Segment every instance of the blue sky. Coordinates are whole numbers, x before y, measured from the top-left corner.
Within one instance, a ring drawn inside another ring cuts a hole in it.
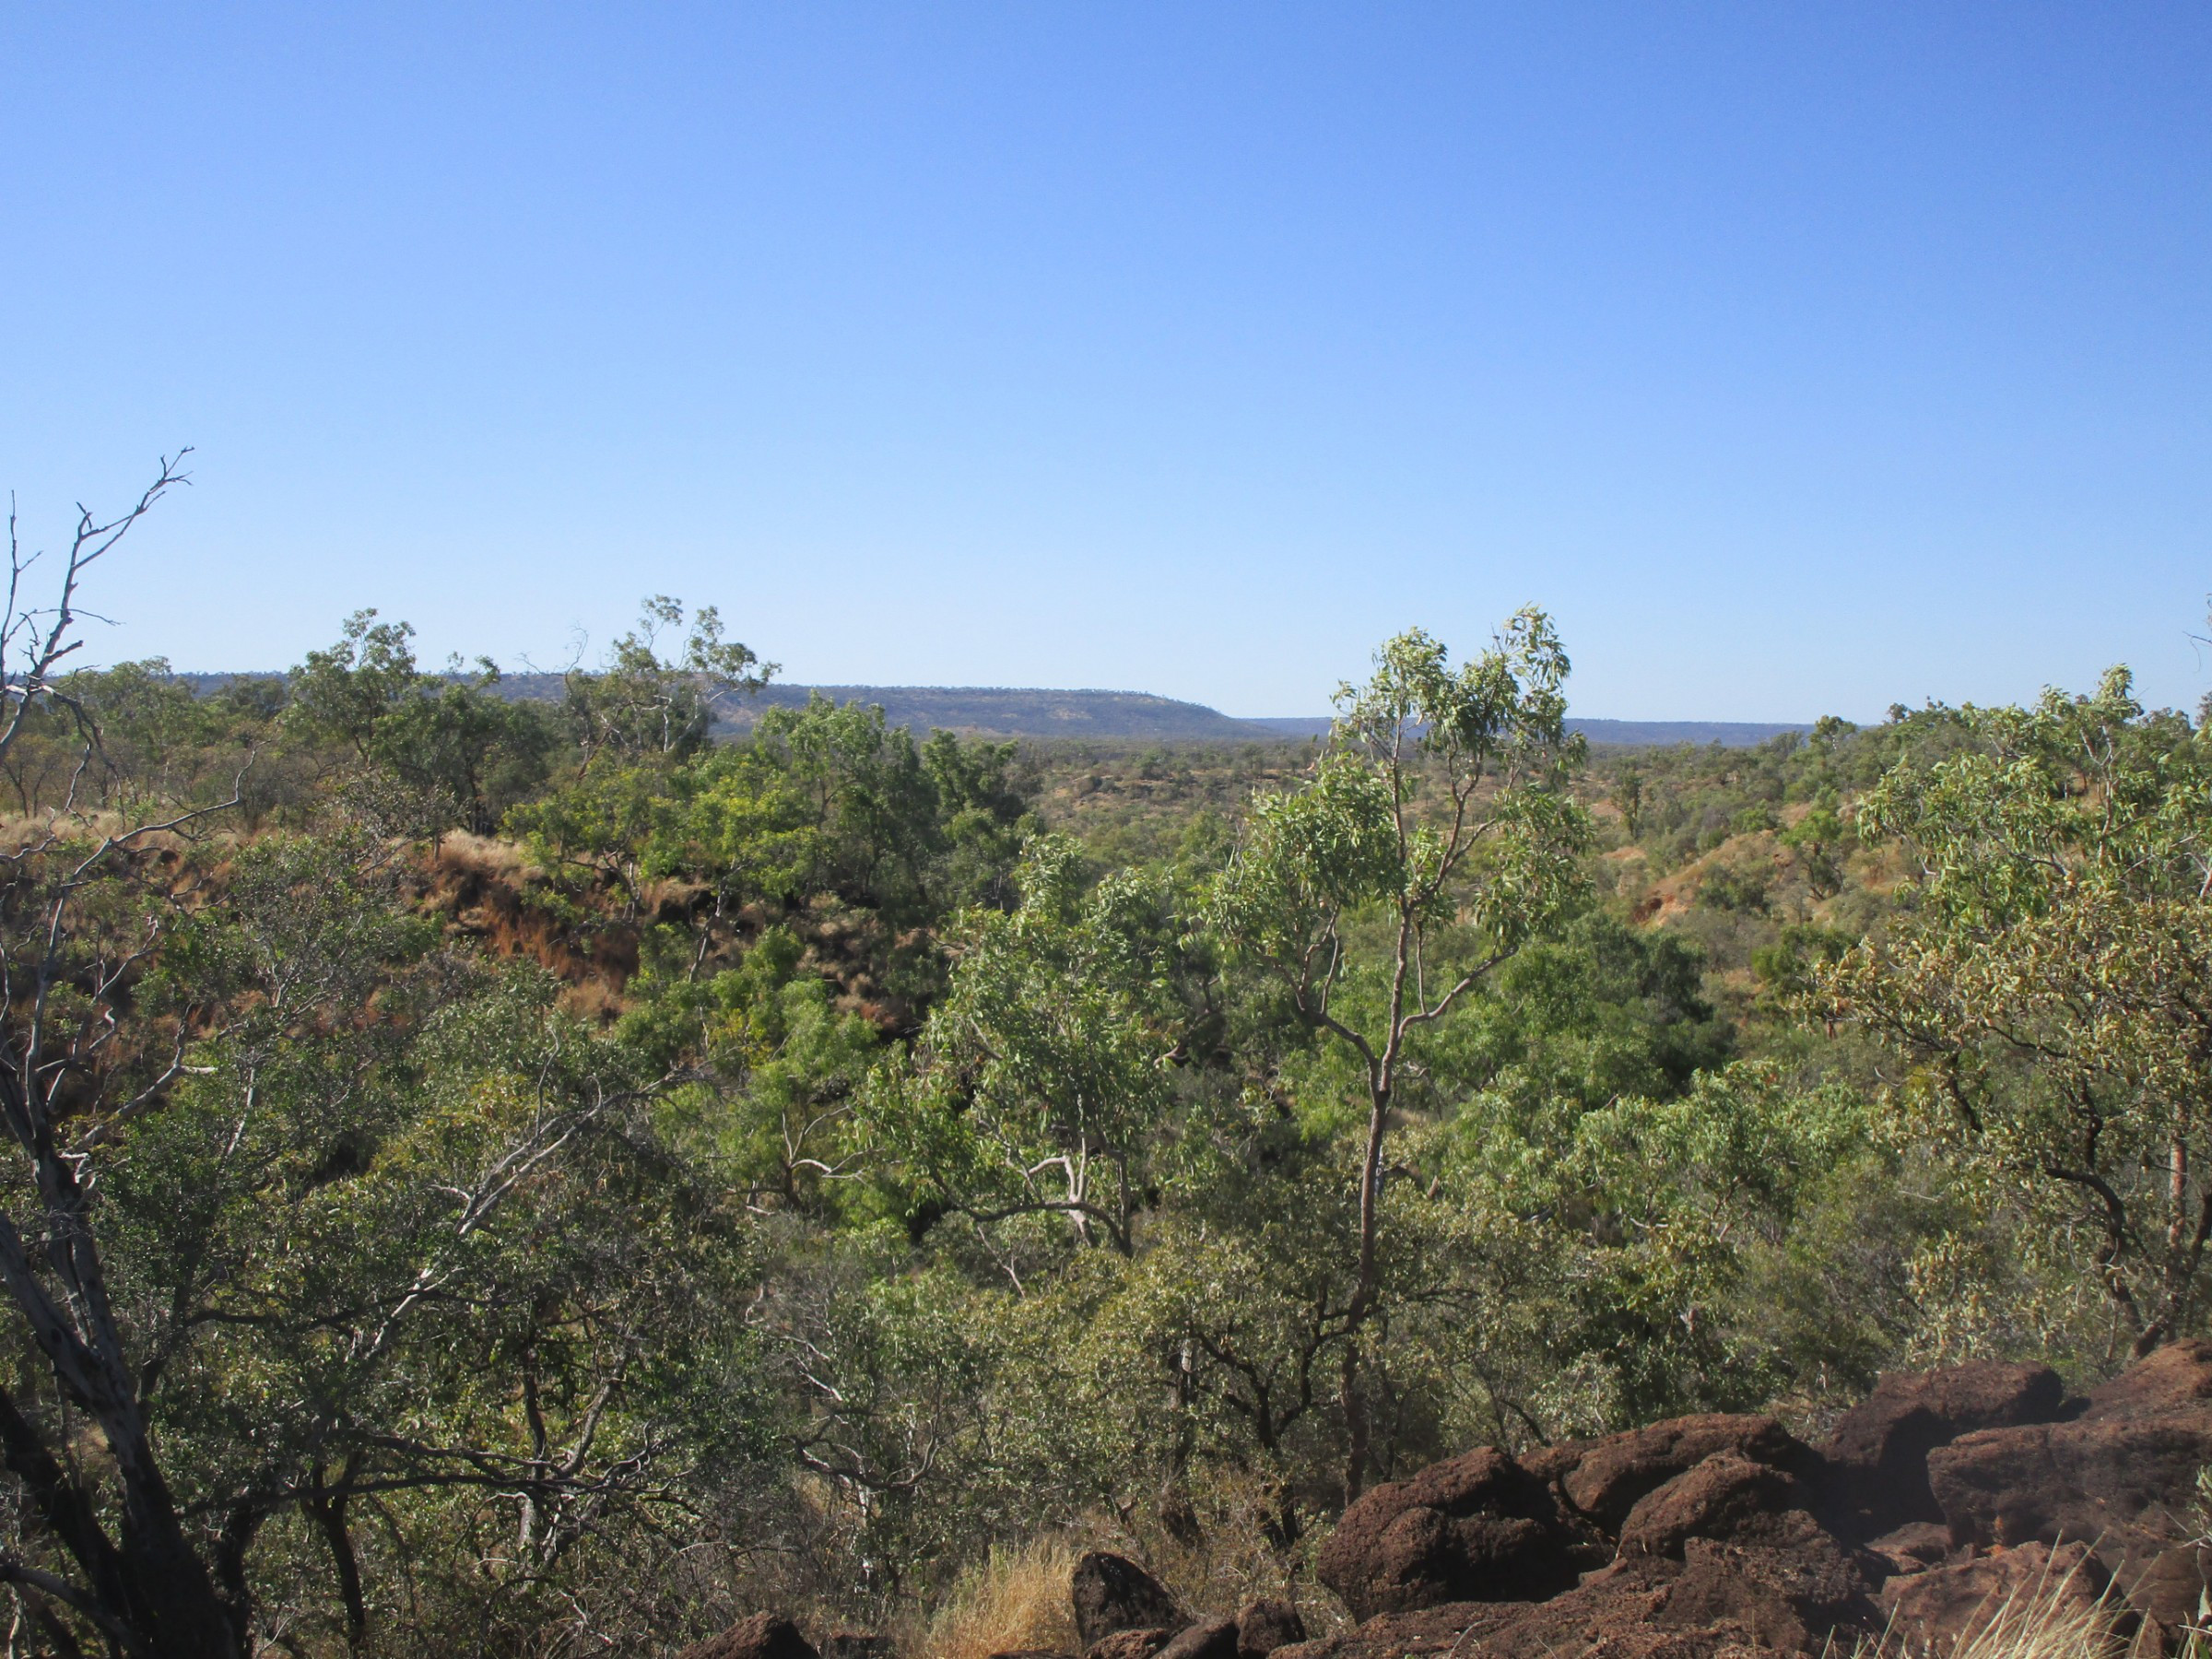
[[[50,6],[0,11],[0,466],[34,546],[62,535],[72,500],[119,500],[166,447],[196,445],[195,477],[97,587],[102,658],[165,654],[182,667],[282,666],[364,605],[415,621],[426,647],[553,665],[599,650],[650,591],[720,605],[735,631],[799,680],[1135,687],[1253,714],[1315,712],[1382,635],[1415,622],[1465,646],[1524,602],[1553,609],[1575,657],[1577,710],[1610,717],[1869,718],[1895,700],[2014,699],[2129,661],[2152,700],[2194,706],[2212,675],[2197,646],[2212,566],[2212,9],[2200,5],[1253,6]]]

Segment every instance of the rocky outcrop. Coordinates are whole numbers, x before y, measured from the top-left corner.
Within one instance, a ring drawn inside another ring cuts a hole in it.
[[[1972,1364],[1927,1372],[1884,1374],[1868,1398],[1844,1416],[1823,1449],[1830,1474],[1831,1520],[1842,1529],[1868,1538],[1909,1524],[1940,1523],[1943,1513],[1928,1484],[1928,1454],[1971,1431],[2048,1422],[2061,1415],[2065,1394],[2058,1374],[2043,1365]]]
[[[2007,1608],[2016,1618],[2030,1603],[2141,1631],[2138,1653],[2172,1646],[2212,1581],[2212,1553],[2194,1541],[2197,1471],[2212,1464],[2212,1345],[2180,1342],[2145,1360],[2080,1401],[2067,1402],[2056,1374],[2043,1366],[1986,1364],[1887,1377],[1817,1451],[1766,1417],[1707,1415],[1512,1457],[1480,1449],[1369,1493],[1347,1510],[1319,1558],[1319,1574],[1362,1623],[1334,1637],[1276,1647],[1277,1659],[1387,1659],[1440,1653],[1460,1659],[1742,1659],[1847,1649],[1892,1630],[1913,1651],[1943,1658]]]
[[[2026,1608],[2054,1609],[2088,1619],[2097,1616],[2110,1583],[2109,1573],[2086,1545],[2069,1542],[2053,1549],[2037,1542],[1892,1577],[1882,1588],[1880,1600],[1886,1625],[1914,1652],[1943,1659],[1994,1625],[2020,1618]]]
[[[1193,1621],[1182,1613],[1171,1594],[1137,1563],[1109,1552],[1092,1552],[1080,1558],[1070,1583],[1073,1609],[1085,1659],[1261,1659],[1306,1639],[1305,1626],[1294,1605],[1277,1598],[1259,1598],[1246,1605],[1236,1617]],[[991,1659],[1045,1659],[1034,1654],[1005,1654]]]
[[[1784,1526],[1783,1517],[1804,1508],[1804,1485],[1790,1473],[1728,1450],[1712,1454],[1645,1495],[1630,1510],[1619,1529],[1618,1550],[1622,1557],[1651,1555],[1683,1559],[1689,1540],[1753,1540]]]
[[[1568,1509],[1608,1535],[1617,1537],[1631,1509],[1650,1492],[1723,1451],[1781,1470],[1806,1474],[1817,1467],[1819,1459],[1771,1417],[1726,1414],[1705,1414],[1664,1421],[1638,1430],[1593,1441],[1571,1441],[1524,1455],[1523,1466],[1555,1488]]]
[[[1167,1589],[1140,1565],[1120,1555],[1093,1550],[1080,1557],[1072,1575],[1071,1591],[1074,1618],[1081,1648],[1088,1653],[1108,1637],[1133,1631],[1159,1631],[1160,1640],[1142,1653],[1116,1652],[1100,1659],[1145,1659],[1190,1622]]]
[[[1580,1571],[1601,1564],[1606,1554],[1564,1509],[1551,1485],[1506,1454],[1486,1447],[1425,1469],[1408,1480],[1377,1487],[1348,1508],[1317,1559],[1317,1574],[1359,1619],[1453,1602],[1547,1596],[1573,1587]]]
[[[818,1659],[817,1652],[790,1619],[762,1612],[739,1621],[719,1635],[685,1650],[679,1659]]]
[[[1287,1600],[1273,1597],[1256,1599],[1241,1610],[1237,1621],[1237,1659],[1265,1659],[1278,1649],[1307,1641],[1307,1629],[1295,1606]]]
[[[1084,1659],[1153,1659],[1170,1645],[1176,1632],[1168,1627],[1148,1627],[1114,1631],[1101,1637],[1085,1650]]]
[[[1224,1618],[1193,1624],[1175,1636],[1160,1652],[1161,1659],[1237,1659],[1239,1645],[1239,1628],[1237,1619]]]
[[[2079,1414],[2065,1420],[1977,1430],[1929,1453],[1929,1483],[1955,1544],[1981,1548],[2073,1541],[2088,1543],[2136,1611],[2171,1629],[2192,1616],[2206,1581],[2191,1520],[2198,1472],[2212,1463],[2212,1345],[2191,1341],[2170,1345],[2092,1393]]]

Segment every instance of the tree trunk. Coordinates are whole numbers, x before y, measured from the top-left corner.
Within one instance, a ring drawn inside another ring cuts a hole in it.
[[[1378,1088],[1372,1096],[1370,1128],[1362,1162],[1358,1262],[1354,1290],[1347,1310],[1347,1343],[1340,1380],[1340,1403],[1346,1420],[1347,1441],[1344,1499],[1347,1506],[1363,1492],[1370,1457],[1369,1422],[1359,1375],[1359,1335],[1375,1302],[1379,1277],[1377,1261],[1382,1159],[1389,1110],[1389,1090]]]

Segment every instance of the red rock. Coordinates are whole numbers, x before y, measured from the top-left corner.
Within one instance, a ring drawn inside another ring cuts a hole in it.
[[[1945,1659],[1963,1642],[2002,1621],[2006,1628],[2048,1609],[2088,1615],[2094,1613],[2111,1581],[2103,1567],[2085,1544],[2072,1543],[2052,1548],[2039,1542],[1891,1578],[1881,1590],[1880,1604],[1892,1630],[1906,1638],[1912,1650]]]
[[[1835,1524],[1856,1536],[1873,1536],[1910,1523],[1939,1521],[1943,1513],[1929,1487],[1925,1464],[1930,1452],[1976,1430],[2048,1422],[2059,1415],[2065,1397],[2060,1377],[2048,1367],[1991,1362],[1922,1372],[1885,1373],[1868,1398],[1843,1417],[1823,1451],[1834,1478],[1830,1512]]]
[[[1445,1604],[1419,1610],[1381,1615],[1341,1635],[1279,1650],[1274,1659],[1385,1659],[1456,1654],[1458,1659],[1755,1659],[1768,1653],[1819,1654],[1834,1632],[1845,1653],[1859,1631],[1873,1632],[1876,1615],[1849,1552],[1800,1511],[1777,1526],[1773,1542],[1753,1546],[1691,1542],[1687,1562],[1653,1556],[1625,1558],[1547,1601]]]
[[[1630,1512],[1620,1529],[1618,1552],[1621,1556],[1663,1555],[1681,1559],[1690,1538],[1734,1539],[1754,1534],[1784,1512],[1801,1507],[1802,1488],[1793,1476],[1725,1450],[1715,1453],[1642,1497]]]
[[[1954,1552],[1947,1527],[1936,1523],[1912,1523],[1869,1541],[1864,1548],[1887,1567],[1888,1573],[1915,1573],[1944,1563]]]
[[[1277,1649],[1306,1641],[1308,1636],[1305,1625],[1294,1604],[1279,1598],[1260,1598],[1244,1606],[1237,1619],[1237,1659],[1265,1659]]]
[[[1360,1619],[1452,1602],[1539,1597],[1571,1587],[1581,1569],[1603,1559],[1603,1554],[1568,1521],[1550,1489],[1509,1457],[1486,1448],[1432,1465],[1407,1480],[1375,1488],[1347,1509],[1316,1559],[1317,1574]]]
[[[2087,1419],[2139,1416],[2158,1412],[2200,1408],[2212,1402],[2212,1343],[2191,1339],[2170,1343],[2090,1392],[2082,1417]]]
[[[1724,1542],[1694,1537],[1685,1547],[1685,1571],[1657,1621],[1665,1628],[1696,1628],[1734,1625],[1748,1632],[1759,1645],[1784,1651],[1822,1653],[1836,1633],[1872,1629],[1876,1616],[1869,1588],[1851,1552],[1804,1512],[1788,1512],[1760,1542]]]
[[[2129,1607],[2159,1627],[2169,1648],[2183,1645],[2177,1639],[2188,1630],[2204,1624],[2199,1611],[2206,1585],[2212,1583],[2212,1551],[2194,1541],[2172,1547],[2136,1565],[2125,1596]]]
[[[2197,1472],[2212,1462],[2212,1346],[2190,1341],[2163,1349],[2093,1392],[2076,1420],[1977,1431],[1929,1453],[1929,1484],[1956,1543],[2003,1547],[2081,1542],[2090,1546],[2138,1612],[2170,1627],[2191,1615],[2206,1583],[2202,1560],[2190,1549]]]
[[[683,1651],[678,1659],[818,1659],[818,1653],[791,1620],[763,1611],[739,1621],[720,1634]]]
[[[1071,1578],[1071,1600],[1079,1643],[1087,1653],[1106,1637],[1124,1630],[1163,1629],[1171,1635],[1190,1622],[1163,1585],[1138,1564],[1118,1554],[1091,1550],[1079,1559]]]
[[[1236,1619],[1225,1618],[1194,1624],[1184,1630],[1159,1652],[1161,1659],[1237,1659],[1239,1648],[1239,1625]]]
[[[1771,1417],[1707,1414],[1667,1420],[1621,1434],[1546,1449],[1529,1459],[1530,1466],[1557,1486],[1573,1510],[1595,1522],[1608,1535],[1617,1535],[1637,1500],[1713,1453],[1724,1451],[1795,1474],[1809,1474],[1817,1467],[1818,1458]]]
[[[1176,1632],[1164,1627],[1114,1630],[1086,1648],[1084,1659],[1152,1659],[1170,1644]]]

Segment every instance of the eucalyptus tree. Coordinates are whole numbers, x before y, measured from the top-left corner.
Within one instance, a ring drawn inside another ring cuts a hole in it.
[[[1958,711],[1967,743],[1934,760],[1906,754],[1857,805],[1857,824],[1869,841],[1901,847],[1917,867],[1909,899],[1883,931],[1815,972],[1809,1010],[1826,1018],[1854,1018],[1912,1065],[1901,1096],[1994,1196],[2008,1191],[2045,1215],[2053,1241],[2087,1234],[2090,1265],[2127,1352],[2140,1356],[2193,1327],[2202,1304],[2201,1268],[2212,1233],[2212,738],[2174,714],[2146,713],[2124,668],[2114,668],[2088,698],[2048,691],[2033,707]]]
[[[870,1124],[935,1214],[964,1217],[1017,1286],[1023,1277],[1022,1249],[997,1237],[1006,1224],[1056,1217],[1070,1242],[1131,1254],[1151,1157],[1174,1104],[1171,1068],[1182,1011],[1169,984],[1172,931],[1146,884],[1124,873],[1087,889],[1075,843],[1048,835],[1031,840],[1016,876],[1022,900],[1011,912],[971,910],[954,929],[951,984],[925,1023],[912,1069],[880,1072],[866,1110]]]
[[[1362,1332],[1377,1312],[1386,1143],[1418,1033],[1450,1016],[1488,974],[1566,915],[1583,888],[1578,860],[1589,839],[1588,818],[1569,791],[1584,747],[1565,730],[1567,656],[1547,616],[1529,608],[1512,618],[1488,651],[1452,668],[1445,645],[1416,629],[1382,644],[1367,684],[1340,688],[1331,736],[1310,779],[1293,791],[1255,800],[1245,837],[1211,896],[1211,921],[1233,956],[1273,978],[1299,1020],[1354,1054],[1364,1087],[1366,1131],[1359,1164],[1358,1242],[1344,1324],[1339,1390],[1349,1441],[1345,1475],[1347,1498],[1359,1494],[1369,1472],[1368,1416],[1360,1380]],[[1357,974],[1380,982],[1372,994],[1344,994]]]
[[[275,1593],[259,1572],[256,1543],[296,1526],[320,1537],[344,1638],[361,1639],[380,1593],[363,1560],[359,1510],[374,1509],[383,1535],[408,1532],[404,1508],[441,1493],[473,1512],[439,1545],[450,1555],[497,1516],[502,1545],[467,1567],[538,1578],[634,1502],[671,1491],[682,1455],[668,1340],[717,1324],[692,1294],[712,1281],[711,1202],[659,1144],[652,1110],[668,1079],[558,1012],[543,980],[492,973],[453,957],[404,899],[399,844],[354,829],[238,843],[214,831],[224,805],[132,823],[67,808],[0,840],[0,1323],[14,1357],[0,1382],[0,1581],[55,1653],[99,1645],[134,1659],[235,1659],[272,1633],[260,1613]],[[27,596],[31,559],[11,541],[11,607],[0,620],[0,761],[34,724],[73,724],[86,768],[98,759],[99,727],[60,669],[76,647],[82,580],[181,476],[168,465],[132,510],[104,524],[84,514],[42,604]]]
[[[733,697],[759,691],[778,670],[742,643],[723,638],[723,623],[715,606],[701,606],[693,614],[679,653],[664,659],[660,643],[663,632],[685,628],[684,605],[665,594],[644,600],[639,627],[616,640],[600,671],[573,670],[565,677],[566,709],[586,759],[604,753],[632,761],[652,757],[683,757],[705,746],[720,712]]]

